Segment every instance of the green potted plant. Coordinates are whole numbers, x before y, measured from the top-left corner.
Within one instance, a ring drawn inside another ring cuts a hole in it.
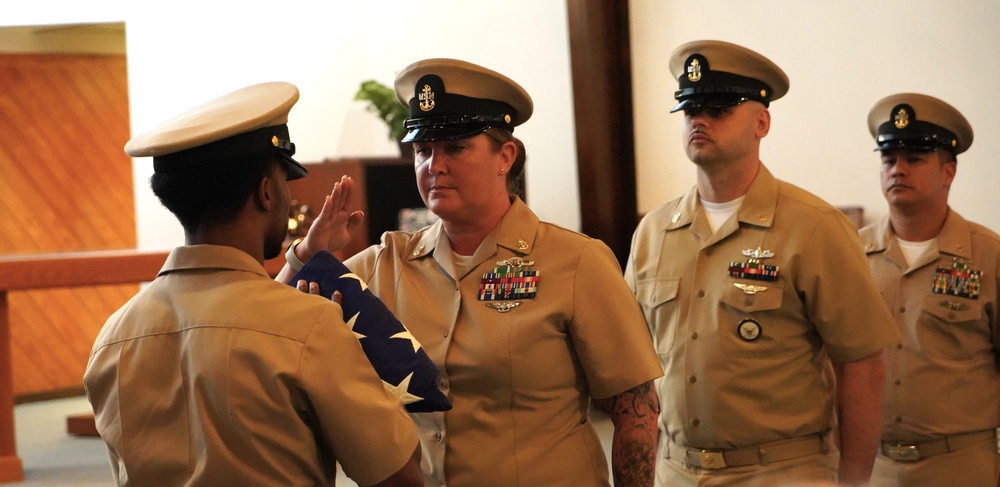
[[[399,144],[401,153],[405,157],[412,156],[412,151],[408,144],[398,143],[406,133],[404,122],[408,117],[408,108],[398,102],[393,89],[375,80],[368,80],[362,82],[354,99],[368,102],[367,109],[381,118],[388,128],[388,137]]]

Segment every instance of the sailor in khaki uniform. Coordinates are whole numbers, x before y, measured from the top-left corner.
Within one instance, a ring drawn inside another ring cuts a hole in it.
[[[997,290],[1000,285],[1000,235],[962,217],[948,206],[948,195],[957,170],[957,155],[967,151],[973,140],[972,126],[956,108],[934,97],[913,93],[902,93],[886,97],[873,105],[867,123],[881,153],[881,186],[889,207],[889,215],[861,231],[872,273],[902,335],[902,342],[888,349],[883,435],[872,486],[996,486],[1000,475],[1000,455],[997,451],[996,429],[1000,424],[1000,364],[998,357],[1000,327]]]
[[[880,394],[869,393],[882,389],[882,350],[899,337],[867,271],[857,232],[838,210],[803,190],[776,179],[759,159],[759,144],[770,128],[769,103],[788,92],[788,78],[777,65],[754,51],[721,41],[696,41],[679,46],[670,57],[670,69],[680,82],[675,110],[684,112],[683,138],[688,156],[697,167],[698,183],[687,194],[650,212],[637,227],[625,275],[645,313],[665,375],[658,383],[662,411],[656,485],[778,485],[784,482],[836,480],[849,485],[867,482],[879,436]],[[842,447],[839,468],[831,452],[831,432]],[[831,415],[836,408],[840,429]]]
[[[186,244],[173,250],[156,278],[106,321],[94,345],[83,382],[95,413],[97,428],[108,448],[114,480],[118,485],[197,486],[259,486],[330,485],[335,479],[336,461],[358,485],[421,486],[417,431],[397,398],[386,391],[344,319],[340,305],[272,280],[263,267],[264,260],[279,255],[286,232],[290,196],[286,180],[304,177],[307,170],[292,158],[294,151],[286,121],[299,92],[294,85],[278,82],[251,85],[196,107],[130,140],[124,150],[133,157],[153,156],[152,190],[184,227]]]
[[[644,320],[610,249],[601,241],[541,221],[517,196],[508,196],[507,177],[518,157],[513,128],[526,121],[532,112],[531,98],[517,83],[500,74],[474,64],[448,59],[432,59],[416,62],[400,72],[395,83],[398,100],[409,106],[408,133],[402,142],[413,142],[418,187],[426,204],[441,220],[416,232],[386,232],[380,242],[345,262],[412,332],[441,371],[440,384],[454,407],[446,412],[413,414],[421,439],[428,486],[571,487],[610,485],[605,455],[589,416],[591,398],[609,398],[615,429],[612,465],[616,485],[653,485],[658,402],[651,382],[662,374]],[[336,250],[341,244],[320,235],[330,223],[351,213],[327,202],[304,241],[293,249],[290,262],[306,259],[320,249]]]

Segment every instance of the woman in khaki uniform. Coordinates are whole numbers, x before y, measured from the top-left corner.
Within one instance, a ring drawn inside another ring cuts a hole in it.
[[[972,126],[958,110],[937,98],[915,93],[900,93],[883,98],[872,107],[867,121],[881,155],[881,183],[890,214],[861,231],[872,274],[902,334],[902,341],[888,349],[882,441],[872,477],[872,486],[996,486],[1000,475],[1000,455],[997,451],[996,429],[1000,424],[1000,372],[997,349],[1000,344],[1000,322],[997,291],[1000,286],[1000,235],[965,219],[949,207],[948,197],[957,169],[957,156],[970,148],[973,138]]]
[[[413,333],[440,370],[440,386],[454,405],[450,412],[414,414],[423,447],[423,465],[427,486],[598,486],[610,483],[602,445],[589,419],[590,398],[606,398],[616,429],[612,455],[616,485],[652,485],[658,403],[651,381],[662,374],[644,320],[611,251],[602,242],[541,221],[517,196],[508,196],[507,180],[519,153],[512,129],[529,118],[533,109],[530,97],[518,84],[500,74],[463,61],[432,59],[411,64],[400,73],[395,82],[398,99],[410,108],[405,142],[413,142],[418,187],[425,203],[441,220],[416,232],[387,232],[379,245],[368,248],[345,262]],[[306,260],[321,249],[335,250],[347,242],[349,224],[358,222],[345,205],[352,182],[346,178],[339,183],[304,241],[291,249],[289,262]],[[291,277],[287,268],[278,279]]]

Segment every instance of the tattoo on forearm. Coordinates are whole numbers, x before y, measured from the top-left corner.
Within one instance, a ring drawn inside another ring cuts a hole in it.
[[[614,404],[610,414],[615,425],[612,456],[615,483],[616,487],[629,486],[652,486],[655,469],[656,442],[658,437],[657,424],[660,409],[659,400],[650,381],[614,397]]]

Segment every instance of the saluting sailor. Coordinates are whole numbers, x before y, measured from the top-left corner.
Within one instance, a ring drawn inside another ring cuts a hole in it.
[[[416,232],[386,232],[380,243],[345,261],[409,328],[441,371],[441,386],[454,406],[450,411],[414,414],[421,440],[427,486],[570,487],[609,485],[609,474],[601,444],[589,417],[590,398],[604,398],[610,405],[616,436],[612,456],[615,485],[652,485],[658,403],[652,381],[662,374],[639,309],[621,275],[615,256],[603,242],[541,221],[517,196],[508,196],[508,176],[520,172],[517,142],[511,132],[530,117],[534,105],[524,89],[506,76],[474,64],[450,59],[427,59],[403,68],[394,83],[399,101],[409,107],[408,132],[402,141],[413,144],[418,189],[426,205],[441,220]],[[327,203],[303,242],[292,249],[289,262],[304,261],[321,249],[336,250],[346,244],[344,226],[353,220],[346,206]]]
[[[839,480],[848,486],[868,481],[880,430],[879,420],[882,384],[883,348],[899,339],[869,274],[856,230],[841,212],[810,193],[775,178],[759,159],[759,145],[770,129],[769,104],[785,95],[790,85],[786,74],[769,59],[744,47],[720,41],[694,41],[678,47],[670,57],[670,70],[680,83],[673,112],[683,111],[683,144],[697,171],[697,184],[687,194],[650,212],[636,228],[625,275],[644,311],[665,375],[657,384],[662,408],[657,473],[657,485],[778,485],[789,482]],[[832,451],[837,440],[841,446],[839,466]],[[833,407],[839,415],[839,430],[834,430]]]
[[[887,351],[886,405],[883,420],[884,430],[872,486],[997,486],[1000,473],[1000,455],[997,451],[996,429],[1000,424],[1000,372],[997,352],[1000,342],[997,290],[1000,284],[1000,236],[985,227],[968,221],[948,206],[948,195],[957,170],[957,156],[970,148],[974,136],[970,122],[955,108],[942,100],[922,94],[900,93],[883,98],[872,107],[868,117],[868,126],[881,154],[881,187],[890,211],[886,217],[861,232],[874,278],[902,334],[902,341]]]

